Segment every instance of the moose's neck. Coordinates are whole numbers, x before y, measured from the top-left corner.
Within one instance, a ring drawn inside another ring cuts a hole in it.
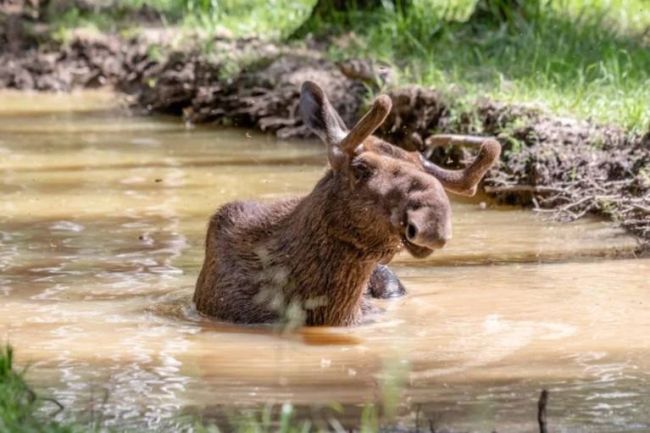
[[[376,232],[355,226],[354,221],[358,221],[358,215],[352,215],[353,209],[348,196],[349,186],[344,184],[345,180],[330,171],[324,176],[311,193],[302,199],[283,222],[279,238],[283,240],[282,252],[292,259],[290,274],[292,281],[285,288],[285,296],[299,298],[305,307],[308,324],[346,325],[357,321],[363,293],[367,286],[370,276],[378,262],[389,260],[398,248],[395,241]]]

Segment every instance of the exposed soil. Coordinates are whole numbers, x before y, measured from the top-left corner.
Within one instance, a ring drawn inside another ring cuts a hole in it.
[[[175,41],[173,31],[150,29],[129,40],[110,35],[77,32],[66,44],[55,43],[36,25],[27,24],[15,15],[0,15],[0,88],[58,91],[110,85],[131,95],[135,106],[149,111],[175,114],[195,123],[213,122],[254,128],[274,133],[283,138],[308,136],[297,112],[300,83],[309,78],[322,85],[346,122],[351,125],[358,117],[372,87],[386,81],[370,75],[378,69],[372,63],[360,61],[339,65],[327,60],[321,51],[300,46],[282,46],[256,39],[234,39],[225,34],[208,41],[188,37],[181,45]],[[590,213],[605,215],[638,236],[645,251],[650,250],[650,131],[643,137],[615,127],[553,116],[534,108],[482,100],[469,107],[459,105],[454,98],[420,86],[387,88],[395,107],[379,133],[405,148],[423,150],[431,159],[461,167],[466,159],[466,149],[433,149],[427,139],[433,134],[442,132],[496,135],[504,146],[501,164],[489,173],[485,182],[485,192],[503,202],[527,205],[565,220],[573,220]]]

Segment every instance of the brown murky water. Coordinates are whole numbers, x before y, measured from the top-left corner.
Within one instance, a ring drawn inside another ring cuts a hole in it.
[[[421,262],[400,255],[392,265],[410,291],[403,299],[378,302],[386,311],[369,324],[353,329],[319,329],[286,336],[270,328],[243,328],[212,322],[195,315],[190,300],[202,257],[203,234],[208,216],[221,203],[241,197],[271,198],[307,192],[324,170],[324,150],[314,143],[284,142],[238,130],[187,128],[176,120],[132,117],[113,106],[113,96],[101,93],[70,96],[31,96],[3,92],[0,101],[0,337],[16,346],[19,364],[30,364],[29,379],[73,410],[84,411],[99,401],[107,424],[172,428],[180,410],[207,414],[222,406],[288,401],[309,405],[336,402],[358,406],[381,398],[384,377],[396,373],[404,384],[399,401],[438,419],[438,425],[481,431],[535,431],[536,398],[543,387],[552,391],[548,418],[554,431],[650,431],[650,259],[612,259],[614,254],[629,256],[635,241],[602,221],[588,220],[562,226],[520,209],[488,207],[485,211],[475,202],[454,202],[454,239],[446,249]]]

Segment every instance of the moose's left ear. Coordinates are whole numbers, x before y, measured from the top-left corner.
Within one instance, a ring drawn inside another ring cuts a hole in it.
[[[331,104],[323,91],[315,82],[307,81],[302,84],[299,108],[303,121],[320,139],[326,143],[328,152],[328,159],[331,167],[337,171],[344,167],[346,163],[349,159],[345,153],[340,150],[339,145],[347,136],[348,131],[343,121],[337,112]]]
[[[299,108],[304,123],[326,143],[330,146],[334,146],[339,144],[347,134],[347,128],[337,112],[331,104],[320,86],[311,81],[307,81],[302,84]]]
[[[390,111],[392,103],[388,95],[381,95],[376,98],[370,109],[349,132],[339,115],[330,103],[321,88],[315,82],[307,81],[302,84],[300,100],[300,110],[303,121],[309,127],[327,144],[329,162],[333,169],[338,171],[354,157],[355,149],[374,132],[385,119]]]

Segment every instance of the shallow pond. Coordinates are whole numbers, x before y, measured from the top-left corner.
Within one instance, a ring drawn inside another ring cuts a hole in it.
[[[270,327],[236,327],[203,319],[193,311],[190,300],[201,262],[206,220],[219,204],[238,198],[272,198],[307,192],[324,171],[325,154],[317,142],[284,142],[242,130],[188,127],[174,119],[133,117],[115,104],[113,95],[101,93],[61,96],[1,93],[0,104],[0,338],[16,346],[19,365],[29,365],[28,378],[42,391],[53,395],[72,411],[84,412],[98,404],[106,424],[173,428],[180,411],[210,416],[225,407],[289,401],[307,407],[335,402],[354,408],[381,398],[387,378],[397,377],[401,406],[416,408],[439,425],[478,431],[536,431],[536,399],[542,387],[550,389],[549,422],[554,431],[650,431],[650,259],[630,258],[636,241],[604,222],[587,219],[563,226],[521,209],[479,205],[478,201],[454,201],[454,238],[445,249],[422,261],[399,255],[391,265],[410,291],[403,299],[376,302],[385,310],[373,322],[351,329],[322,328],[286,334]]]

